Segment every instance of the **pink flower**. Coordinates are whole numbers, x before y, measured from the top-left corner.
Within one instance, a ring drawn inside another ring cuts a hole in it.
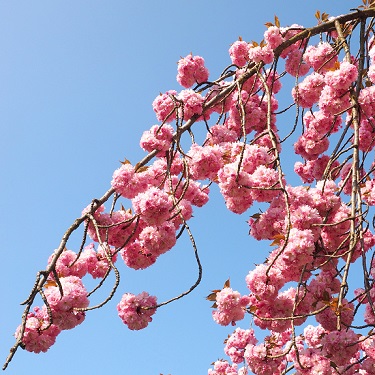
[[[112,214],[96,212],[94,216],[98,227],[97,229],[91,221],[88,226],[88,234],[93,241],[98,242],[103,242],[107,241],[110,246],[120,247],[130,240],[133,235],[135,235],[134,231],[136,230],[135,219],[132,213],[128,210],[122,210],[112,212]],[[98,239],[98,232],[100,237]],[[137,227],[139,230],[139,225]]]
[[[62,296],[58,285],[56,284],[52,286],[47,286],[44,292],[48,303],[52,313],[53,323],[63,330],[70,329],[83,322],[86,314],[82,311],[78,311],[74,309],[78,309],[88,307],[89,303],[86,289],[83,284],[81,279],[75,276],[68,276],[59,278],[63,293]]]
[[[250,45],[249,52],[249,60],[258,63],[262,60],[264,64],[270,64],[273,60],[274,56],[272,48],[271,49],[268,45],[262,46],[264,47],[258,46],[254,46]]]
[[[301,230],[310,229],[314,237],[314,241],[318,241],[321,231],[320,225],[323,224],[323,220],[319,213],[317,209],[308,205],[300,205],[294,209],[291,213],[290,219],[292,227]],[[286,220],[286,226],[287,224],[287,218]]]
[[[206,139],[205,144],[210,145],[212,146],[216,144],[217,145],[221,143],[228,142],[234,142],[238,140],[237,132],[233,131],[222,125],[215,125],[210,128],[210,133],[207,134],[207,138]]]
[[[249,51],[250,47],[248,43],[244,41],[240,40],[235,42],[231,45],[231,46],[229,50],[229,54],[233,64],[238,65],[236,66],[242,67],[246,65],[249,59]]]
[[[305,164],[298,162],[295,163],[294,168],[295,173],[299,175],[304,183],[311,183],[315,180],[324,180],[324,173],[329,162],[331,158],[327,155],[321,155],[318,159],[305,161]],[[327,175],[330,179],[335,179],[339,176],[336,168],[340,165],[338,161],[334,161],[331,165]]]
[[[345,330],[347,329],[339,331],[334,331],[329,333],[322,338],[322,354],[329,357],[335,364],[339,366],[343,366],[349,362],[351,358],[355,355],[358,349],[358,338],[352,329]]]
[[[313,128],[308,128],[303,135],[299,137],[297,141],[294,145],[294,149],[297,154],[301,155],[304,159],[309,160],[316,160],[319,156],[319,155],[323,153],[328,150],[329,144],[329,139]]]
[[[226,164],[218,173],[218,176],[220,191],[224,198],[227,206],[232,212],[240,214],[246,211],[252,204],[253,200],[250,188],[250,174],[244,171],[238,171],[237,163]]]
[[[154,315],[156,311],[157,300],[155,296],[150,296],[147,292],[143,292],[137,295],[129,293],[124,294],[121,300],[117,306],[118,314],[122,321],[127,325],[129,329],[134,330],[139,330],[145,328],[152,320],[152,315]]]
[[[265,99],[261,103],[261,98],[257,95],[251,95],[246,91],[242,90],[240,94],[235,94],[233,97],[233,102],[229,113],[229,117],[224,124],[228,129],[236,132],[238,137],[242,136],[244,131],[247,135],[252,131],[264,131],[266,122],[267,110],[267,103]],[[243,116],[241,107],[243,108],[245,115],[244,122],[242,118]],[[276,110],[273,107],[272,110]]]
[[[57,335],[62,331],[56,324],[51,324],[46,307],[44,306],[41,310],[38,306],[34,308],[34,312],[29,313],[27,317],[25,329],[22,340],[25,350],[36,353],[45,352],[55,343]],[[18,338],[21,330],[21,326],[19,326],[15,333],[16,338]]]
[[[55,265],[55,269],[59,277],[74,276],[81,278],[86,275],[87,271],[87,265],[86,261],[82,255],[82,253],[78,259],[78,254],[70,250],[65,249],[59,257]],[[49,265],[55,255],[55,251],[48,259],[48,263]],[[53,274],[51,274],[50,277],[53,278]]]
[[[337,91],[330,86],[326,85],[321,91],[321,92],[318,104],[322,112],[327,115],[337,115],[347,110],[351,107],[349,92],[343,95],[342,96],[342,92]]]
[[[169,90],[165,94],[161,94],[156,97],[152,104],[153,109],[156,114],[157,119],[162,122],[171,122],[176,119],[176,113],[177,103],[175,99],[172,99],[177,95],[177,91],[173,90]]]
[[[138,194],[135,198],[132,199],[133,206],[136,212],[140,214],[145,222],[150,225],[160,225],[167,220],[170,216],[170,212],[173,207],[173,203],[171,199],[167,193],[155,187],[151,187],[143,193]]]
[[[321,345],[321,340],[324,335],[328,333],[321,325],[315,326],[309,325],[304,328],[304,332],[303,335],[305,339],[305,341],[307,345],[313,348],[320,348],[322,344]]]
[[[112,186],[118,194],[120,194],[125,198],[132,199],[138,194],[145,191],[148,187],[148,186],[154,182],[154,178],[151,168],[151,173],[147,170],[139,171],[135,172],[134,166],[133,166],[128,162],[124,162],[121,167],[114,171],[111,183]]]
[[[144,248],[141,244],[139,240],[137,240],[125,246],[120,252],[122,258],[124,262],[128,267],[136,270],[143,269],[147,268],[156,262],[157,257],[149,252],[149,250]]]
[[[366,181],[364,185],[361,189],[362,199],[369,205],[374,206],[375,204],[375,181],[373,180],[368,180],[370,181]]]
[[[226,341],[226,345],[224,349],[225,354],[229,356],[233,362],[238,364],[243,362],[245,349],[248,344],[256,345],[258,340],[255,337],[253,329],[244,330],[238,327]]]
[[[265,299],[270,300],[276,297],[278,292],[282,287],[285,283],[280,270],[275,267],[270,267],[266,264],[260,264],[255,267],[246,277],[246,282],[247,286],[253,293],[258,299],[263,300]]]
[[[182,224],[190,219],[193,215],[193,211],[192,204],[189,200],[185,199],[183,199],[178,202],[177,206],[175,206],[171,213],[171,218],[170,222],[174,225],[175,230],[178,230]]]
[[[303,26],[296,24],[292,24],[291,26],[287,27],[280,28],[280,32],[284,39],[285,40],[291,39],[294,36],[300,33],[304,28]],[[291,45],[283,50],[280,56],[283,58],[287,57],[289,53],[298,49],[302,49],[304,48],[306,44],[306,40],[302,40],[295,43]]]
[[[235,322],[244,318],[245,313],[245,309],[249,302],[249,296],[241,296],[239,292],[231,290],[233,289],[226,287],[221,290],[221,291],[216,293],[216,300],[217,310],[213,311],[212,315],[214,320],[219,324],[225,326],[230,324],[235,325]]]
[[[323,328],[328,331],[335,331],[337,328],[337,313],[340,312],[340,316],[341,324],[346,327],[351,325],[354,317],[354,307],[353,303],[349,303],[345,298],[342,302],[343,306],[340,311],[335,310],[334,304],[330,306],[315,316],[318,323],[320,323]],[[324,307],[324,303],[320,301],[316,305],[317,310]]]
[[[372,359],[374,360],[375,358],[375,342],[373,337],[368,337],[364,340],[360,340],[360,342],[359,344],[361,349],[365,351],[366,355],[367,355]],[[365,338],[364,336],[360,339],[364,339]]]
[[[305,78],[301,83],[299,83],[297,87],[293,88],[292,95],[296,103],[300,106],[304,108],[309,108],[319,101],[320,96],[324,85],[324,77],[317,73],[313,73]]]
[[[111,266],[108,260],[109,257],[114,264],[117,259],[117,254],[115,253],[113,248],[110,248],[103,242],[104,248],[99,244],[97,251],[95,251],[93,244],[85,247],[83,254],[83,258],[87,261],[88,273],[94,278],[103,278],[109,270]]]
[[[375,84],[375,63],[373,62],[369,67],[367,74],[368,77],[371,82],[371,83]]]
[[[324,77],[324,80],[326,84],[334,89],[334,90],[343,92],[349,89],[352,83],[357,80],[358,74],[358,70],[356,66],[344,60],[340,65],[339,69],[327,72]]]
[[[359,133],[359,149],[362,151],[367,152],[373,149],[375,145],[375,119],[374,117],[366,118],[362,117],[360,120]]]
[[[300,77],[306,75],[310,68],[303,60],[302,57],[302,51],[298,50],[294,50],[296,51],[291,51],[288,55],[286,59],[285,65],[285,69],[288,73],[294,77]]]
[[[279,176],[277,171],[271,168],[267,168],[267,167],[263,165],[259,165],[256,169],[250,176],[250,181],[251,193],[253,200],[260,202],[270,202],[276,195],[280,194],[280,190],[277,189],[280,188],[279,180]]]
[[[274,358],[268,358],[268,355],[272,356],[279,354],[280,350],[278,347],[271,344],[261,343],[262,344],[255,345],[249,344],[246,348],[244,356],[247,364],[250,370],[255,374],[269,375],[280,374],[282,373],[285,366],[282,365],[283,359],[281,356]]]
[[[361,112],[362,110],[367,117],[371,117],[375,116],[375,105],[374,107],[375,99],[375,86],[372,86],[364,88],[360,91],[358,98],[358,102],[360,106]]]
[[[187,160],[189,168],[189,172],[192,179],[196,180],[215,179],[217,175],[218,170],[222,167],[223,163],[221,157],[221,152],[218,147],[210,146],[200,146],[194,143],[187,154]]]
[[[204,99],[201,94],[197,93],[190,89],[182,90],[179,94],[177,98],[181,102],[178,111],[179,118],[180,118],[186,121],[195,115],[202,115]]]
[[[294,349],[292,350],[291,359],[294,361],[294,365],[299,374],[308,375],[312,374],[327,375],[332,375],[332,368],[330,362],[331,361],[322,354],[320,349],[310,348],[299,350],[298,359]]]
[[[62,277],[59,279],[63,291],[63,295],[61,295],[58,285],[50,286],[46,287],[44,292],[48,302],[52,310],[61,311],[71,311],[75,308],[84,308],[88,306],[89,302],[87,296],[87,292],[83,284],[81,279],[75,276],[68,276],[66,277]]]
[[[171,249],[176,243],[176,238],[175,227],[171,222],[166,222],[159,226],[148,226],[143,229],[139,236],[140,245],[146,253],[149,253],[157,257],[162,254]]]
[[[331,134],[336,132],[341,128],[342,118],[339,116],[335,116],[326,113],[322,111],[316,111],[312,113],[307,111],[303,117],[303,121],[306,128],[313,128],[317,131],[323,135],[327,134],[327,133]]]
[[[311,45],[307,47],[303,56],[305,62],[317,72],[324,72],[329,70],[333,68],[338,59],[337,57],[337,53],[328,42],[323,42],[316,47]]]
[[[279,74],[275,71],[271,69],[267,69],[265,73],[266,83],[271,93],[276,94],[280,91],[282,87],[281,80]],[[260,87],[264,92],[265,90],[262,84]],[[271,109],[276,111],[276,108]],[[272,97],[273,99],[276,100],[275,97]]]
[[[274,49],[278,47],[284,40],[284,38],[281,34],[280,28],[276,26],[270,26],[264,33],[264,38],[265,42],[269,45],[270,48]]]
[[[183,58],[178,61],[178,70],[177,81],[182,87],[188,88],[192,86],[197,83],[199,84],[208,80],[209,73],[207,69],[204,64],[205,63],[203,58],[199,56],[194,56],[191,54]]]
[[[172,194],[178,199],[182,198],[190,202],[193,206],[201,207],[207,203],[209,199],[209,194],[210,190],[208,186],[202,186],[197,182],[193,180],[186,181],[182,180],[176,176],[172,176],[171,181],[166,181],[164,188],[167,193]]]
[[[209,369],[208,371],[208,375],[239,375],[238,371],[237,373],[237,369],[238,369],[236,364],[230,365],[227,361],[223,360],[218,360],[213,363],[214,367],[214,369]],[[246,373],[242,374],[246,375]]]
[[[140,142],[140,146],[146,151],[151,152],[155,150],[161,151],[167,151],[170,147],[173,137],[173,127],[167,124],[160,126],[156,125],[152,126],[150,130],[144,132],[141,138]]]

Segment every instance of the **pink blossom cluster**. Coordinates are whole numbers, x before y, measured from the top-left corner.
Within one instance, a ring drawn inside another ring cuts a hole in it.
[[[231,335],[226,342],[226,345],[224,349],[225,354],[229,356],[232,362],[238,364],[244,361],[244,356],[246,347],[250,344],[252,345],[256,345],[258,341],[255,336],[253,329],[244,330],[238,327]]]
[[[117,256],[113,248],[109,248],[105,243],[98,245],[97,251],[95,248],[94,243],[87,245],[79,255],[71,250],[65,249],[57,260],[55,267],[58,277],[76,276],[82,279],[86,274],[90,274],[94,278],[103,278],[110,268],[109,258],[114,263],[116,262]],[[54,252],[48,260],[48,264],[50,264],[54,258],[55,254]],[[50,273],[50,278],[54,280],[54,275]]]
[[[41,308],[35,306],[33,312],[28,313],[25,328],[22,339],[22,343],[25,350],[36,353],[45,352],[55,343],[57,335],[62,331],[56,324],[51,323],[46,307],[45,306]],[[17,339],[21,333],[21,326],[19,326],[15,333]]]
[[[305,63],[309,65],[315,72],[320,72],[322,73],[327,72],[334,68],[338,60],[337,53],[333,48],[328,42],[321,42],[317,46],[311,45],[307,47],[303,55],[303,59]]]
[[[212,314],[214,320],[219,324],[225,326],[230,324],[235,325],[235,322],[244,318],[246,308],[249,302],[249,296],[241,296],[239,292],[235,291],[228,287],[225,287],[220,291],[216,293],[216,304],[217,310],[214,310]]]
[[[160,94],[153,102],[153,108],[158,119],[163,122],[171,122],[178,119],[185,121],[190,120],[193,116],[197,116],[200,120],[203,110],[203,106],[205,102],[206,98],[199,93],[191,89],[186,89],[178,93],[174,91],[169,91],[164,94]],[[205,113],[205,118],[209,120],[209,112]]]
[[[145,328],[152,320],[152,316],[156,311],[157,300],[156,297],[152,296],[145,292],[136,295],[129,293],[124,294],[121,300],[117,306],[118,313],[123,322],[127,325],[129,329],[134,330],[139,330]]]
[[[35,307],[34,311],[27,315],[25,330],[22,337],[22,342],[26,350],[38,353],[47,351],[55,342],[57,335],[63,330],[71,329],[82,323],[85,318],[85,313],[83,309],[87,307],[89,303],[87,296],[87,292],[80,278],[76,276],[59,277],[58,283],[51,280],[46,283],[44,293],[47,305],[43,305],[42,308]],[[21,325],[16,330],[15,336],[18,337],[21,333]]]
[[[89,305],[89,301],[87,297],[87,292],[81,279],[76,276],[59,277],[59,282],[61,286],[63,294],[61,294],[60,287],[56,281],[56,285],[47,286],[44,292],[49,306],[51,310],[53,323],[63,330],[70,329],[81,323],[85,317],[84,311],[76,310],[77,309],[84,309]]]
[[[242,40],[238,40],[232,44],[229,50],[229,54],[233,64],[238,65],[236,66],[242,67],[246,65],[249,60],[249,51],[250,47],[249,43],[246,42]]]
[[[131,200],[133,210],[126,210],[114,211],[110,215],[98,209],[94,214],[96,222],[101,226],[98,230],[90,221],[88,234],[96,241],[98,240],[97,231],[101,238],[120,250],[121,255],[126,265],[135,269],[144,269],[155,263],[157,257],[171,249],[176,244],[176,231],[180,229],[181,225],[192,217],[194,206],[200,207],[207,203],[209,190],[207,186],[202,186],[195,179],[201,179],[202,175],[198,176],[193,172],[192,180],[188,180],[182,176],[183,168],[183,161],[181,156],[175,155],[172,160],[159,156],[151,166],[138,171],[129,163],[124,163],[119,169],[114,172],[112,183],[113,188],[124,197]],[[205,154],[211,148],[205,148]]]
[[[258,343],[255,337],[252,329],[244,330],[237,328],[229,337],[226,341],[225,351],[234,363],[232,367],[227,361],[221,360],[214,362],[214,370],[209,369],[207,374],[216,375],[226,374],[228,372],[219,372],[218,369],[222,369],[229,370],[228,374],[238,374],[245,375],[249,373],[270,375],[275,374],[280,374],[286,369],[286,362],[282,355],[282,350],[290,337],[290,331],[286,331],[282,333],[272,333],[264,339],[264,343]],[[237,365],[241,363],[246,365],[238,370]],[[272,359],[268,356],[275,356]]]
[[[353,374],[361,371],[358,361],[359,348],[358,337],[352,329],[330,332],[326,331],[319,326],[314,327],[310,325],[305,330],[307,337],[301,336],[297,338],[297,346],[293,348],[287,356],[288,361],[293,361],[299,374],[311,374],[315,373],[324,374],[332,374],[332,365],[340,373],[345,373]],[[350,372],[345,372],[349,364],[352,364]],[[304,347],[304,339],[306,344],[311,345],[308,347]]]
[[[198,83],[202,83],[208,80],[209,74],[209,70],[204,66],[205,63],[203,58],[199,56],[194,56],[191,54],[183,58],[178,61],[178,68],[177,81],[182,87],[188,88]]]
[[[140,146],[146,151],[151,152],[157,150],[161,152],[166,151],[170,148],[173,137],[173,127],[167,124],[165,124],[161,126],[156,125],[152,126],[150,130],[143,133],[140,142]]]

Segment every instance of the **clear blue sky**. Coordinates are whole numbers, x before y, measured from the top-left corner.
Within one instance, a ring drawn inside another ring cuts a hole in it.
[[[2,0],[0,4],[0,167],[1,173],[0,196],[0,241],[3,267],[0,276],[0,356],[2,363],[14,341],[13,334],[21,319],[22,307],[18,304],[27,297],[38,271],[45,267],[48,256],[57,247],[64,232],[92,198],[99,197],[108,189],[113,171],[125,157],[135,163],[144,155],[137,144],[142,133],[157,122],[150,104],[158,94],[169,89],[180,89],[175,79],[177,60],[191,52],[204,57],[213,79],[229,64],[228,48],[240,35],[245,40],[261,40],[265,28],[264,23],[278,15],[283,26],[298,23],[308,27],[315,24],[314,12],[318,9],[333,15],[346,13],[350,8],[360,5],[361,1],[334,0],[330,1],[272,0],[268,1],[176,0],[123,0],[91,1]],[[204,270],[202,283],[191,295],[159,310],[149,328],[138,332],[129,331],[118,318],[115,306],[124,292],[138,293],[145,290],[158,296],[160,302],[187,290],[195,281],[197,273],[192,250],[187,241],[181,241],[174,250],[161,257],[155,266],[146,271],[136,272],[121,267],[122,277],[118,295],[103,309],[88,314],[85,322],[74,330],[63,332],[48,353],[38,355],[19,350],[6,372],[10,375],[20,375],[28,373],[84,374],[181,375],[206,374],[211,362],[223,357],[223,341],[233,329],[220,327],[211,320],[210,303],[203,298],[213,289],[221,288],[225,280],[230,276],[233,288],[246,293],[244,278],[253,265],[263,261],[270,247],[250,239],[246,221],[255,208],[238,217],[225,209],[222,197],[214,193],[208,206],[196,211],[190,225],[196,239]],[[78,240],[73,238],[71,248],[76,251]],[[251,323],[248,317],[239,326],[246,327]]]

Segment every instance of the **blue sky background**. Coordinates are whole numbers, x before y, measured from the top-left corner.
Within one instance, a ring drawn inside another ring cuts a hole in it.
[[[109,187],[113,171],[125,157],[135,163],[145,155],[138,145],[141,134],[157,122],[151,104],[159,93],[171,89],[181,90],[175,79],[177,61],[191,52],[203,56],[214,80],[230,62],[227,50],[240,35],[245,40],[261,41],[266,23],[278,15],[283,26],[297,23],[312,27],[316,22],[314,14],[317,9],[333,15],[339,15],[360,4],[360,0],[311,1],[277,0],[262,2],[239,0],[234,3],[219,0],[159,1],[93,0],[35,1],[3,0],[0,4],[0,169],[1,173],[0,196],[0,242],[2,258],[2,271],[0,275],[0,354],[3,363],[14,341],[13,334],[20,321],[23,308],[18,304],[27,297],[38,270],[44,269],[48,256],[57,247],[64,232],[93,197],[100,197]],[[247,293],[244,278],[255,263],[262,263],[270,248],[249,238],[246,220],[257,208],[239,216],[228,212],[217,189],[213,189],[210,204],[196,211],[190,225],[196,240],[203,267],[203,282],[191,295],[158,310],[151,325],[143,331],[130,332],[117,316],[116,305],[124,292],[138,293],[144,290],[164,301],[186,290],[196,281],[197,269],[190,243],[183,238],[175,249],[160,258],[156,265],[147,270],[137,272],[121,267],[122,278],[118,293],[110,303],[100,310],[90,312],[81,326],[60,334],[55,345],[45,354],[38,355],[19,350],[6,372],[10,375],[43,372],[56,375],[85,373],[96,374],[113,373],[139,375],[175,375],[206,374],[211,362],[223,357],[223,341],[234,329],[217,326],[211,318],[210,303],[204,299],[211,290],[220,288],[230,276],[232,288]],[[77,250],[79,239],[74,237],[69,248]],[[283,120],[285,126],[293,126],[292,118]],[[239,326],[248,327],[251,321],[248,317]]]

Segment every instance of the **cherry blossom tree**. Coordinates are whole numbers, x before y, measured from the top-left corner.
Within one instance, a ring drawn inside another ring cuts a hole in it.
[[[213,303],[212,318],[220,325],[252,324],[264,332],[261,340],[253,328],[236,328],[225,342],[224,352],[227,358],[213,363],[208,375],[263,374],[375,374],[375,368],[375,274],[374,245],[375,166],[374,157],[375,135],[375,2],[364,0],[361,6],[347,14],[336,17],[317,11],[318,24],[310,29],[297,24],[282,27],[278,18],[268,24],[261,42],[251,42],[240,39],[231,45],[229,54],[232,64],[225,68],[219,77],[211,78],[203,57],[191,54],[178,61],[177,82],[183,87],[180,92],[170,90],[157,96],[152,104],[158,123],[142,134],[140,145],[147,155],[134,166],[127,159],[114,171],[110,189],[101,197],[92,201],[64,234],[59,245],[50,257],[46,269],[38,273],[28,298],[23,303],[25,307],[21,322],[15,333],[16,340],[4,365],[5,370],[19,348],[35,353],[46,352],[55,342],[58,335],[81,324],[90,310],[101,308],[117,295],[122,264],[136,270],[150,267],[165,253],[171,250],[182,235],[188,235],[195,254],[199,277],[187,291],[163,303],[145,291],[137,295],[129,292],[120,297],[117,307],[119,317],[130,330],[145,329],[160,308],[192,292],[202,280],[202,268],[194,236],[187,223],[209,201],[210,187],[217,184],[229,211],[237,215],[261,207],[248,219],[250,235],[256,241],[267,241],[273,247],[263,263],[255,266],[245,278],[248,294],[242,295],[226,281],[221,289],[213,290],[206,298]],[[98,290],[107,287],[108,275],[114,275],[114,284],[103,301],[94,306],[89,300]],[[82,241],[79,249],[69,249],[69,238],[77,231],[81,231]],[[285,113],[294,113],[294,124],[286,129],[278,124]],[[292,161],[300,184],[292,184],[293,178],[285,172],[285,165]],[[197,125],[206,129],[204,142],[197,142],[194,132]],[[353,265],[361,266],[362,278],[353,276]],[[282,109],[279,104],[281,97],[289,99],[289,105]],[[95,287],[88,291],[87,282],[97,281]],[[284,147],[292,139],[295,149]]]

